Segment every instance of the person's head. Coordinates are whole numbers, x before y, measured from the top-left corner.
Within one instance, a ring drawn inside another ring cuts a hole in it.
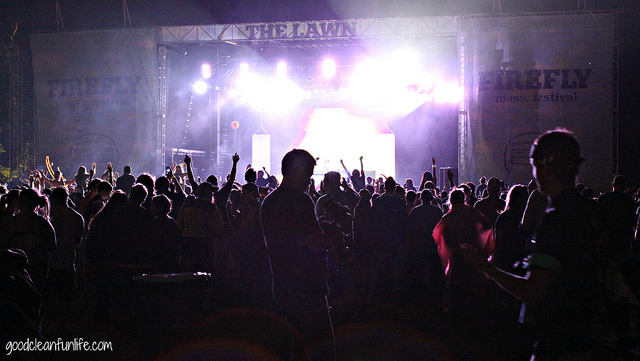
[[[395,191],[394,189],[395,194],[404,199],[406,191],[405,190],[401,185],[397,184],[396,183]]]
[[[109,182],[105,181],[101,181],[98,185],[97,192],[98,190],[98,194],[102,200],[108,200],[111,195],[112,190],[113,192],[113,188],[112,186]]]
[[[465,202],[465,193],[462,189],[458,188],[455,188],[451,193],[449,197],[449,201],[452,206],[457,205],[464,204]]]
[[[12,189],[2,196],[2,204],[4,208],[2,210],[4,213],[5,211],[11,214],[15,213],[19,210],[20,204],[20,189]]]
[[[360,201],[370,201],[372,197],[372,193],[371,193],[366,189],[362,189],[359,191]]]
[[[534,142],[530,151],[530,160],[533,167],[533,174],[539,187],[542,192],[547,194],[555,192],[560,188],[573,187],[578,172],[578,168],[584,160],[581,155],[581,151],[579,143],[572,133],[564,129],[555,129],[557,130],[548,131],[539,136]]]
[[[407,203],[411,204],[415,203],[415,202],[417,198],[417,194],[414,190],[410,190],[408,191],[407,191],[405,196],[406,200]]]
[[[408,190],[409,189],[414,187],[414,183],[412,178],[406,178],[405,182],[405,186]]]
[[[129,195],[129,200],[131,204],[140,205],[144,202],[148,195],[148,191],[144,185],[139,183],[136,183],[132,188]]]
[[[116,190],[111,196],[105,206],[105,208],[109,207],[109,209],[126,207],[128,199],[126,193],[125,193],[121,190]]]
[[[433,183],[434,179],[433,175],[430,171],[426,171],[423,173],[422,180],[422,184],[423,184],[428,181],[432,181]]]
[[[169,179],[165,176],[159,176],[155,181],[155,187],[156,193],[160,194],[167,193],[169,190],[170,184]]]
[[[197,197],[201,199],[205,199],[206,200],[211,201],[213,196],[214,191],[214,187],[211,183],[207,182],[202,182],[197,188]]]
[[[487,191],[490,197],[491,196],[497,196],[500,194],[501,188],[501,183],[499,179],[494,177],[492,177],[488,180],[487,187]]]
[[[373,185],[369,184],[368,183],[365,187],[365,190],[367,190],[371,196],[372,195],[375,193],[375,187]]]
[[[308,151],[301,149],[294,149],[285,154],[282,160],[281,169],[283,177],[283,185],[286,183],[290,186],[303,190],[309,185],[309,182],[316,164],[316,160]]]
[[[99,184],[103,181],[101,179],[95,178],[94,180],[93,178],[89,184],[88,189],[92,192],[98,192],[98,188]]]
[[[250,167],[246,169],[245,174],[245,181],[248,183],[255,183],[255,182],[257,179],[257,174],[255,170],[251,167]]]
[[[339,190],[340,186],[341,174],[335,171],[331,171],[326,173],[325,174],[323,180],[323,188],[326,193],[332,193],[338,190]]]
[[[429,189],[423,189],[420,193],[420,199],[421,199],[423,204],[429,204],[434,198],[434,196],[431,190]]]
[[[389,178],[388,176],[384,182],[384,189],[386,193],[390,193],[395,192],[395,189],[397,184],[394,178],[390,176]]]
[[[265,174],[263,170],[258,170],[257,173],[257,179],[263,179]]]
[[[465,202],[467,202],[470,200],[472,193],[471,188],[466,184],[461,184],[458,188],[458,189],[462,190],[465,196]]]
[[[25,211],[33,212],[36,208],[41,207],[48,207],[48,202],[47,198],[39,194],[36,190],[31,188],[27,188],[20,192],[20,210]]]
[[[52,205],[61,205],[66,206],[67,204],[68,197],[69,195],[67,190],[66,187],[54,187],[51,192],[50,201]]]
[[[126,174],[130,174],[131,172],[131,168],[128,164],[127,166],[124,166],[123,173]]]
[[[215,174],[211,174],[204,180],[214,186],[215,189],[218,185],[218,179],[216,175]]]
[[[528,188],[529,187],[519,184],[511,187],[507,195],[506,201],[506,205],[505,209],[511,209],[520,212],[524,212],[526,207],[529,195]]]
[[[268,179],[268,188],[273,189],[277,188],[279,184],[278,180],[275,175],[271,175]]]
[[[352,171],[352,175],[355,179],[355,177],[360,177],[360,171],[357,169],[353,169]]]
[[[612,187],[613,191],[620,192],[624,192],[628,186],[627,181],[625,176],[621,175],[616,175],[614,178],[612,183]]]
[[[80,176],[87,174],[86,169],[86,167],[84,166],[80,166],[78,170],[77,175]]]
[[[474,183],[472,182],[467,182],[466,185],[470,188],[471,194],[471,196],[473,196],[475,195],[476,187]]]
[[[171,200],[167,196],[163,194],[158,195],[153,197],[151,204],[151,211],[153,215],[158,216],[165,216],[171,212],[172,206]]]
[[[140,183],[144,185],[146,187],[148,194],[149,197],[153,196],[154,192],[154,187],[155,183],[154,179],[150,174],[146,173],[139,174],[136,180],[136,183]]]
[[[485,176],[483,176],[479,179],[479,183],[481,184],[485,184],[486,182],[487,181]]]

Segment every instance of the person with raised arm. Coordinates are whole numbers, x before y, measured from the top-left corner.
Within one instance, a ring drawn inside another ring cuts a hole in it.
[[[358,192],[365,188],[366,183],[366,179],[363,164],[363,156],[359,156],[360,166],[360,170],[354,169],[351,174],[346,167],[342,159],[341,158],[340,162],[343,168],[347,175],[347,181],[350,181],[352,185],[356,192]]]
[[[436,161],[435,157],[432,157],[432,170],[431,172],[427,171],[424,172],[422,177],[421,180],[418,191],[422,191],[425,187],[426,183],[430,181],[437,187],[437,176]]]

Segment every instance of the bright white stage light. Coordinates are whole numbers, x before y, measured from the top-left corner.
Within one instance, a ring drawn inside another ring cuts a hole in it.
[[[322,66],[322,74],[325,79],[329,79],[333,78],[336,74],[336,72],[337,68],[336,63],[333,59],[329,58],[328,58],[323,61]]]
[[[248,74],[250,70],[249,64],[245,62],[242,62],[239,67],[241,77],[242,76],[244,76]]]
[[[207,83],[203,80],[197,80],[193,85],[193,91],[198,94],[203,94],[207,92],[208,87]]]
[[[283,61],[279,61],[277,65],[276,72],[278,78],[286,78],[288,70],[287,63]]]
[[[229,95],[230,98],[238,100],[241,104],[246,104],[257,110],[281,114],[287,112],[304,99],[305,95],[304,91],[301,89],[290,80],[285,77],[275,76],[268,77],[263,75],[248,72],[243,75],[241,74],[236,81],[236,87]]]
[[[434,91],[434,101],[442,103],[449,103],[454,104],[458,103],[462,100],[463,96],[463,92],[461,88],[455,83],[449,83],[441,82],[435,86]]]
[[[211,67],[210,65],[205,63],[206,64],[202,64],[201,69],[202,78],[204,79],[208,79],[212,77]]]
[[[360,156],[364,156],[367,169],[376,169],[376,174],[368,174],[372,176],[382,173],[388,175],[395,175],[395,144],[387,146],[388,142],[381,142],[381,137],[388,136],[379,134],[378,128],[375,120],[367,117],[359,117],[352,115],[346,108],[315,108],[309,116],[305,129],[305,137],[295,147],[307,150],[314,156],[320,158],[314,172],[321,174],[333,170],[341,171],[340,159],[344,159],[351,167],[357,167],[357,160]],[[393,138],[393,134],[389,135]]]

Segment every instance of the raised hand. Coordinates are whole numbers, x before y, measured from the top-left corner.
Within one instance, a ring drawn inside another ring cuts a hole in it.
[[[186,154],[184,160],[184,161],[186,165],[190,165],[191,163],[191,159],[188,154]]]
[[[345,190],[349,187],[349,186],[346,179],[344,178],[342,178],[341,185]]]
[[[240,159],[239,155],[236,153],[235,153],[232,158],[234,163],[234,164],[238,162]]]

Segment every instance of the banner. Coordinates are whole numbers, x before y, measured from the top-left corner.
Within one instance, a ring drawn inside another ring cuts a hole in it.
[[[89,167],[94,160],[98,165],[98,177],[106,167],[106,162],[112,161],[115,170],[121,173],[124,165],[130,165],[134,173],[147,172],[157,173],[160,156],[160,144],[158,118],[158,85],[156,73],[156,41],[154,29],[124,29],[113,30],[43,34],[31,35],[31,45],[34,73],[34,83],[36,103],[37,157],[43,160],[48,154],[56,167],[60,167],[67,179],[71,179],[80,166]]]
[[[609,13],[593,14],[579,14],[547,15],[460,19],[460,30],[459,38],[464,77],[466,121],[460,123],[467,142],[461,148],[460,173],[467,180],[476,181],[482,176],[496,176],[510,184],[521,183],[526,184],[532,177],[528,154],[532,141],[542,132],[562,126],[575,133],[582,146],[585,163],[581,166],[579,176],[581,182],[600,191],[607,191],[611,182],[613,150],[613,85],[614,15]]]

